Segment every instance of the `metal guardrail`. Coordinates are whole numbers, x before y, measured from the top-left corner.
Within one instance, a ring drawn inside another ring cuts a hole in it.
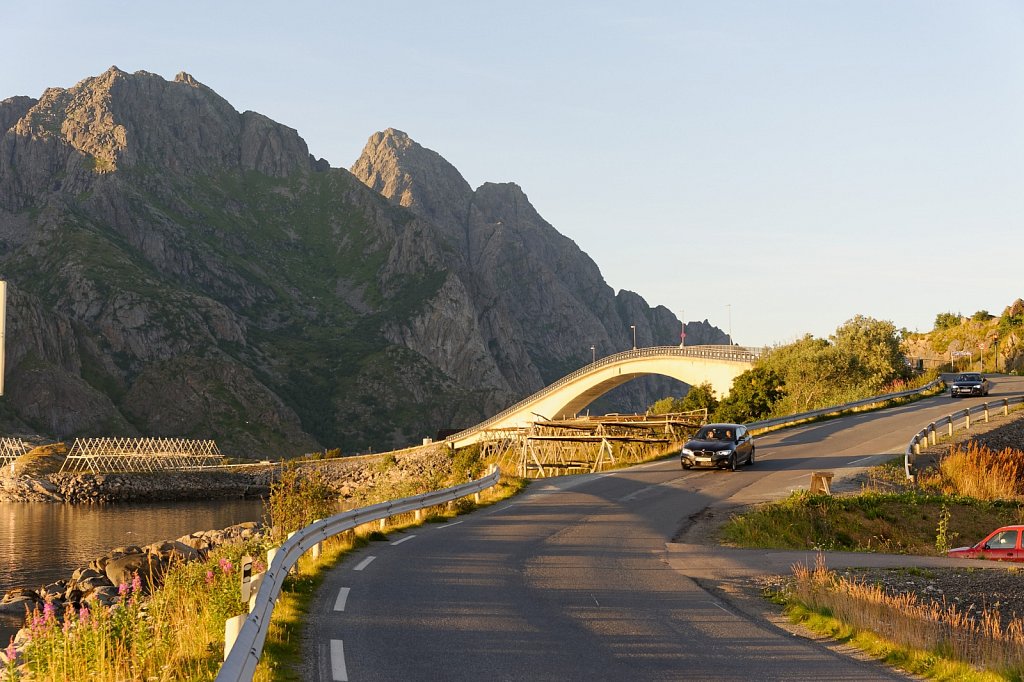
[[[640,348],[606,356],[567,375],[518,402],[494,416],[477,425],[445,438],[444,443],[454,443],[485,429],[580,377],[606,366],[627,360],[651,357],[673,356],[753,362],[761,355],[763,349],[757,348],[734,346],[702,345],[704,346],[673,346]]]
[[[955,424],[958,419],[963,419],[962,423],[965,430],[969,430],[971,422],[971,413],[982,412],[985,423],[989,421],[989,413],[993,406],[1002,406],[1003,414],[1008,415],[1010,405],[1019,404],[1024,404],[1024,396],[1017,396],[987,402],[957,411],[930,423],[912,437],[905,451],[905,476],[912,481],[914,477],[914,465],[916,457],[920,452],[921,443],[924,442],[928,445],[935,445],[937,441],[936,427],[943,425],[948,425],[948,436],[952,437],[956,428]]]
[[[496,484],[500,478],[500,470],[492,464],[490,473],[479,479],[441,490],[352,510],[321,520],[296,532],[279,548],[259,587],[254,606],[248,615],[229,653],[216,678],[218,682],[250,682],[257,666],[269,628],[273,609],[287,574],[304,553],[328,538],[361,525],[399,514],[412,512],[444,503],[479,492]]]
[[[927,392],[943,382],[942,378],[938,379],[920,388],[875,396],[840,405],[827,407],[812,411],[745,424],[749,430],[764,429],[791,424],[818,417],[824,416],[904,397],[916,395]]]

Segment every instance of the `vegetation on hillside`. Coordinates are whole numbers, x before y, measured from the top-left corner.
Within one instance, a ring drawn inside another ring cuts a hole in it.
[[[932,330],[926,333],[904,333],[904,341],[910,354],[929,354],[943,362],[943,367],[1017,373],[1024,371],[1024,300],[1018,299],[997,317],[986,310],[979,310],[969,316],[951,312],[942,312],[937,315]]]
[[[718,400],[709,384],[691,388],[690,393],[697,392],[695,398],[669,399],[679,406],[708,407],[712,418],[717,421],[748,422],[813,410],[905,388],[912,375],[901,350],[901,334],[892,323],[858,315],[839,327],[828,340],[808,335],[792,343],[777,346],[767,351],[751,369],[736,377],[728,395]],[[652,412],[664,408],[665,400],[652,405]]]

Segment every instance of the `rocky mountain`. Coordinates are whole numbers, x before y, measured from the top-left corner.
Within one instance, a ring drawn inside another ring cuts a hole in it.
[[[50,88],[38,100],[20,96],[0,101],[0,275],[8,281],[7,380],[0,416],[7,431],[33,431],[60,439],[78,435],[133,435],[213,437],[231,454],[262,457],[339,447],[345,452],[411,444],[443,427],[471,425],[590,360],[591,344],[602,355],[630,348],[633,323],[639,345],[676,344],[680,322],[665,307],[652,308],[633,292],[612,292],[589,257],[540,217],[516,184],[486,184],[475,190],[440,156],[393,129],[374,134],[350,173],[313,158],[297,132],[254,112],[239,112],[216,93],[182,72],[172,82],[145,71],[129,74],[114,67],[69,89]],[[629,384],[607,400],[619,410],[643,407],[673,388],[663,381]],[[705,323],[687,323],[688,343],[724,342],[725,334]]]

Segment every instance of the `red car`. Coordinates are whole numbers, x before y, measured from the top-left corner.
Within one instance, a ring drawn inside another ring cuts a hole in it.
[[[1003,526],[993,532],[974,546],[956,548],[948,551],[947,556],[953,558],[982,559],[1017,562],[1024,562],[1024,549],[1021,544],[1021,537],[1024,525]]]

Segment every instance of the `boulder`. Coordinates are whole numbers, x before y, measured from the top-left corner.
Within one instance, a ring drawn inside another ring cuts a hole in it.
[[[198,560],[201,558],[198,550],[184,543],[177,541],[166,541],[161,543],[154,543],[143,548],[145,552],[157,556],[165,563],[183,563]]]
[[[158,556],[140,551],[139,553],[124,555],[108,560],[105,565],[106,576],[113,585],[131,584],[136,573],[138,574],[142,582],[144,592],[149,593],[153,587],[159,584],[167,565]]]

